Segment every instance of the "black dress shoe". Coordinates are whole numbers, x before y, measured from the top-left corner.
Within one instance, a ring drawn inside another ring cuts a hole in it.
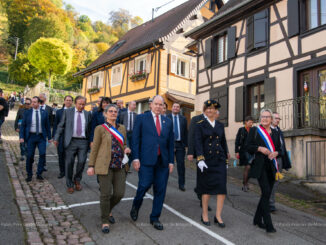
[[[276,206],[270,206],[270,212],[273,213],[277,211],[278,210],[274,207]]]
[[[43,171],[46,172],[47,172],[47,170],[44,166]]]
[[[163,230],[163,225],[159,220],[155,221],[152,221],[151,219],[150,224],[152,224],[155,229],[159,230]]]
[[[260,222],[258,222],[254,221],[253,224],[254,226],[258,225],[257,226],[262,229],[266,229],[266,225],[264,223]]]
[[[183,186],[179,186],[179,190],[180,190],[184,192],[186,191],[185,187]]]
[[[60,173],[57,178],[60,179],[66,176],[65,175],[64,173]]]
[[[276,230],[273,226],[272,228],[268,228],[268,230],[266,227],[266,232],[269,233],[276,233]]]
[[[108,217],[110,218],[108,219],[111,224],[114,224],[115,222],[115,220],[113,216],[112,215]]]
[[[222,222],[221,224],[217,219],[215,215],[214,217],[214,223],[217,223],[219,227],[224,228],[225,228],[225,223]]]
[[[102,232],[106,234],[110,232],[109,226],[106,226],[102,227]]]
[[[28,177],[24,180],[27,182],[31,182],[32,181],[32,177]]]
[[[136,221],[138,218],[138,209],[134,206],[133,206],[130,212],[130,216],[133,221]]]
[[[37,175],[37,180],[43,181],[44,179],[41,175]]]
[[[208,226],[212,225],[210,223],[210,221],[204,221],[201,215],[201,221],[204,225]]]

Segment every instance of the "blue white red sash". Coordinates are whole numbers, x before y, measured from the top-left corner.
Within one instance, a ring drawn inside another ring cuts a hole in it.
[[[266,130],[265,128],[260,125],[256,128],[258,128],[258,132],[264,141],[266,145],[270,152],[275,152],[275,148],[274,144],[270,135]],[[279,171],[279,170],[276,158],[274,158],[273,161],[274,166],[276,169],[278,173]]]
[[[114,127],[112,126],[110,127],[105,123],[101,125],[116,139],[116,141],[117,139],[119,143],[123,146],[124,146],[124,138],[122,134]]]

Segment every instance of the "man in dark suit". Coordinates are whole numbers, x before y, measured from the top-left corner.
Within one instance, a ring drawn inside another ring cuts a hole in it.
[[[291,162],[288,155],[285,143],[284,136],[282,131],[279,127],[279,124],[281,119],[279,113],[275,112],[273,114],[273,119],[272,123],[271,128],[275,129],[279,134],[281,146],[281,153],[278,158],[277,156],[277,161],[280,173],[283,169],[287,170],[291,168]],[[271,212],[275,212],[277,210],[275,206],[275,193],[277,188],[279,184],[279,180],[276,180],[273,186],[273,188],[271,194],[269,205],[270,205],[270,210]]]
[[[7,102],[3,97],[3,91],[4,90],[0,89],[0,143],[2,143],[1,136],[1,127],[5,120],[5,117],[9,116],[8,115],[9,110],[9,106]]]
[[[67,109],[71,108],[71,107],[73,103],[73,97],[69,95],[66,95],[64,99],[64,103],[63,108],[60,109],[56,111],[54,122],[52,135],[54,139],[54,137],[56,133],[58,124],[59,124],[62,118],[63,114],[63,112]],[[65,158],[64,143],[64,139],[62,134],[59,138],[59,143],[57,149],[59,161],[59,168],[60,172],[58,176],[59,179],[63,178],[65,175]]]
[[[74,186],[77,191],[81,191],[82,187],[80,183],[82,178],[82,175],[87,158],[87,154],[89,147],[89,141],[91,129],[91,112],[86,111],[84,110],[86,103],[86,98],[82,96],[77,96],[75,99],[75,107],[65,110],[59,124],[58,124],[56,132],[54,139],[54,144],[58,147],[60,136],[63,135],[64,137],[65,159],[66,168],[65,166],[65,175],[66,179],[67,191],[71,195],[74,191]],[[76,154],[78,160],[74,177],[73,176],[74,164]]]
[[[53,110],[52,107],[51,107],[47,105],[46,106],[46,102],[47,98],[45,93],[41,93],[39,94],[40,102],[40,109],[47,111],[49,119],[49,121],[52,128],[54,120],[53,114]]]
[[[136,108],[136,102],[134,101],[130,101],[128,104],[128,109],[122,112],[121,113],[119,119],[120,124],[123,124],[125,127],[127,131],[127,144],[129,148],[131,148],[132,138],[132,134],[137,113],[135,112]]]
[[[136,221],[138,217],[138,212],[142,204],[143,198],[149,188],[153,185],[154,195],[152,212],[150,216],[150,222],[154,227],[156,229],[163,230],[163,226],[159,219],[162,210],[168,181],[169,173],[172,173],[174,165],[174,138],[172,121],[168,118],[161,115],[163,107],[164,99],[158,95],[154,97],[152,104],[151,112],[142,114],[137,116],[132,137],[133,166],[135,170],[139,172],[139,181],[136,195],[134,199],[130,215],[132,220]]]
[[[177,164],[178,178],[179,189],[182,191],[185,191],[185,148],[187,147],[188,143],[188,139],[187,121],[185,117],[180,114],[180,104],[175,102],[172,106],[172,113],[167,116],[168,117],[172,120],[173,124],[173,128],[175,140],[175,155]]]
[[[44,170],[44,165],[46,157],[46,142],[47,138],[50,144],[51,140],[51,132],[48,114],[45,110],[40,110],[40,101],[39,97],[35,96],[32,100],[32,109],[25,111],[22,122],[20,128],[20,143],[27,142],[27,152],[26,167],[27,175],[26,181],[29,182],[32,180],[32,174],[33,176],[32,168],[34,160],[35,148],[38,147],[39,153],[39,159],[37,171],[37,180],[43,180],[42,173]]]

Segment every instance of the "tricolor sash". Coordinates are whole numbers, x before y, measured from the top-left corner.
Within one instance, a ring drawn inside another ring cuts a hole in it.
[[[120,143],[123,148],[124,145],[124,138],[122,134],[114,127],[112,126],[110,127],[105,123],[101,125]]]
[[[258,132],[263,140],[265,144],[271,153],[275,152],[275,147],[272,139],[270,135],[263,126],[259,125],[257,128]],[[283,177],[281,173],[279,171],[278,164],[276,158],[274,158],[273,161],[274,166],[277,172],[276,173],[276,177],[275,175],[276,180],[282,179]]]

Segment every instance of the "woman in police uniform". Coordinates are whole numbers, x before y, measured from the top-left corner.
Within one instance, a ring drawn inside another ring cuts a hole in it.
[[[201,120],[196,124],[195,133],[195,150],[197,157],[197,190],[199,194],[202,194],[202,214],[201,219],[202,223],[208,226],[210,225],[208,217],[208,203],[211,195],[217,195],[217,207],[216,214],[214,217],[214,223],[218,224],[219,227],[224,228],[225,226],[221,217],[224,202],[226,194],[226,182],[227,176],[226,165],[226,161],[228,157],[228,149],[225,136],[224,125],[215,119],[220,107],[219,103],[214,100],[209,100],[204,103],[203,110],[206,116],[205,120]]]

